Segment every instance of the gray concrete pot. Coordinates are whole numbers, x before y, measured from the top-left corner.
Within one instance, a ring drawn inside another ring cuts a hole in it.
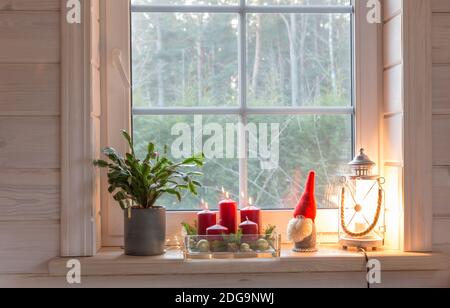
[[[129,217],[127,209],[124,216],[125,237],[125,254],[131,256],[153,256],[165,254],[166,228],[166,209],[163,207],[157,207],[155,208],[143,209],[135,208],[131,209],[131,217]]]

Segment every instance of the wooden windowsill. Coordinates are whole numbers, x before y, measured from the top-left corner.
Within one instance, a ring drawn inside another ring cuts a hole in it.
[[[194,274],[231,274],[254,273],[291,273],[314,272],[366,272],[364,255],[355,251],[343,251],[334,246],[322,246],[318,252],[302,254],[292,252],[287,245],[282,250],[281,258],[271,259],[195,260],[184,261],[181,251],[177,249],[169,250],[165,255],[157,257],[133,257],[125,256],[122,250],[117,248],[104,248],[94,257],[80,258],[83,276],[151,275]],[[406,253],[398,251],[380,251],[368,253],[369,257],[380,260],[383,271],[430,271],[449,270],[448,257],[435,253]],[[67,272],[66,265],[68,258],[55,258],[49,262],[49,272],[51,276],[66,276]]]

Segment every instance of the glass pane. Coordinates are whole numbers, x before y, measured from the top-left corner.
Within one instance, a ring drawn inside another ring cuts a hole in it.
[[[248,162],[249,170],[249,192],[258,207],[267,209],[294,208],[303,192],[306,178],[310,170],[315,170],[317,174],[316,181],[316,196],[319,208],[336,208],[338,203],[335,199],[339,194],[333,193],[336,181],[336,176],[340,173],[342,166],[351,160],[352,153],[351,124],[351,116],[339,116],[251,116],[249,121],[255,123],[260,127],[264,123],[271,125],[279,123],[279,159],[272,159],[277,155],[264,155],[260,148],[257,158],[250,157]],[[277,142],[271,134],[269,144],[276,146]],[[249,141],[255,140],[255,134],[250,134]],[[272,168],[267,168],[267,161],[272,161]],[[258,131],[258,139],[261,135],[261,130]],[[269,153],[275,153],[272,148]]]
[[[234,14],[184,13],[132,13],[132,20],[133,105],[136,107],[217,106],[232,106],[238,104],[238,16]]]
[[[165,144],[169,146],[170,156],[178,162],[183,151],[188,155],[201,152],[202,144],[200,144],[200,151],[196,150],[194,136],[202,136],[204,151],[210,153],[207,149],[211,148],[220,154],[208,157],[202,171],[205,175],[199,179],[203,186],[199,191],[198,197],[186,192],[181,203],[171,196],[163,197],[159,202],[169,210],[188,210],[199,209],[202,199],[209,203],[211,208],[216,209],[221,195],[222,186],[237,200],[239,199],[239,163],[236,155],[230,155],[230,159],[226,159],[227,153],[219,146],[220,142],[214,144],[218,147],[211,146],[212,136],[221,136],[216,127],[223,128],[224,132],[228,124],[234,126],[237,122],[237,116],[202,116],[182,115],[176,116],[135,116],[133,126],[136,149],[140,157],[144,157],[148,142],[157,143],[160,152]],[[237,137],[224,139],[227,134],[223,134],[223,144],[231,144],[237,153]],[[180,137],[186,137],[186,143],[180,145]],[[203,128],[203,132],[197,128]]]
[[[152,4],[165,5],[173,5],[171,4],[178,5],[237,5],[239,0],[132,0],[132,5],[148,5]]]
[[[247,4],[254,5],[349,5],[351,4],[351,0],[247,0]],[[162,1],[164,0],[159,0]]]
[[[247,51],[248,67],[248,98],[250,106],[284,106],[288,107],[309,106],[351,106],[351,21],[349,14],[248,14],[248,46]]]

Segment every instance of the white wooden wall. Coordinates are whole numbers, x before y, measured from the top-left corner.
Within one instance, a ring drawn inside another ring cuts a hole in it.
[[[450,0],[433,0],[432,31],[433,59],[433,166],[433,212],[434,216],[433,227],[433,238],[434,246],[436,250],[444,251],[450,254]]]
[[[0,0],[0,194],[0,273],[46,273],[48,260],[59,254],[60,184],[60,32],[60,0]]]

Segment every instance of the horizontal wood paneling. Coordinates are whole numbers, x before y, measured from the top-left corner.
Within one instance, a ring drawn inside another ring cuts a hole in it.
[[[367,288],[366,273],[353,273],[291,273],[266,275],[266,274],[256,274],[184,275],[135,276],[83,277],[81,285],[68,285],[65,277],[52,277],[41,275],[18,275],[0,276],[0,287],[17,288],[135,288],[242,288],[288,288],[292,287],[301,288]],[[409,287],[449,287],[449,273],[442,271],[397,271],[395,272],[383,272],[381,285],[372,285],[373,288],[386,287],[402,288]]]
[[[18,10],[23,11],[27,10],[31,11],[35,11],[60,10],[60,0],[0,0],[0,10]]]
[[[49,222],[0,222],[0,273],[48,273],[48,261],[59,254],[59,223],[47,221]]]
[[[403,114],[396,114],[398,115],[391,116],[384,119],[384,141],[383,145],[384,153],[384,157],[385,161],[394,162],[403,162],[403,147],[402,149],[403,141],[403,136],[402,132],[403,124]]]
[[[432,34],[433,56],[433,63],[439,63],[450,64],[450,13],[434,13],[432,19]]]
[[[396,65],[387,70],[384,71],[384,113],[389,113],[398,112],[403,110],[403,94],[402,96],[403,88],[403,65]]]
[[[19,11],[0,11],[0,39],[2,51],[0,53],[0,63],[59,63],[60,59],[60,35],[59,12],[41,12]]]
[[[450,1],[448,0],[432,0],[432,11],[435,12],[450,12]]]
[[[440,166],[450,166],[450,144],[449,140],[450,134],[450,115],[434,115],[433,118],[433,165]]]
[[[450,225],[450,217],[435,217],[433,223],[433,244],[436,245],[446,245],[450,244],[450,231],[449,233]]]
[[[60,76],[58,64],[0,64],[0,116],[11,115],[15,116],[19,115],[59,115],[60,107],[60,101],[59,80]]]
[[[402,15],[397,16],[386,23],[385,23],[383,31],[384,31],[384,65],[385,68],[398,64],[402,63]]]
[[[400,12],[401,12],[402,8],[402,0],[384,0],[383,7],[383,16],[385,21],[389,20],[391,18]]]
[[[440,65],[433,65],[433,108],[434,112],[438,113],[447,112],[450,114],[450,65]]]
[[[25,169],[30,168],[34,169],[55,168],[60,168],[60,144],[59,140],[60,122],[59,117],[0,117],[0,168],[7,168]]]
[[[58,170],[40,170],[0,169],[0,221],[23,221],[46,220],[59,220],[60,194],[60,174]]]
[[[450,167],[433,167],[433,211],[434,215],[450,215]],[[449,226],[449,234],[450,232],[450,224]]]

